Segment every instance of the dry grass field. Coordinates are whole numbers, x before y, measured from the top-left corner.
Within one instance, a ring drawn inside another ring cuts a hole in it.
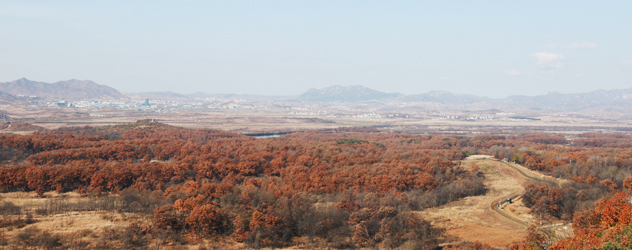
[[[46,235],[62,240],[63,244],[77,246],[73,249],[126,249],[126,246],[134,246],[129,243],[128,234],[133,234],[130,230],[134,224],[141,225],[151,225],[153,214],[125,212],[120,209],[102,209],[86,208],[86,204],[98,203],[98,199],[93,196],[82,196],[74,192],[59,194],[55,192],[46,192],[43,197],[39,197],[33,192],[13,192],[0,194],[0,204],[5,207],[8,202],[20,208],[22,214],[28,214],[27,218],[14,215],[2,215],[2,219],[20,219],[26,222],[0,228],[0,241],[8,241],[9,247],[14,246],[10,242],[30,236],[33,240],[46,240]],[[170,235],[166,235],[162,238],[152,239],[144,239],[149,249],[244,249],[243,244],[225,239],[198,239],[191,235],[184,235],[181,237],[190,237],[186,240],[196,244],[183,245],[173,244],[165,246],[161,241],[169,239]],[[112,194],[100,198],[116,203],[120,201],[120,195]],[[141,232],[147,228],[141,227],[137,229]],[[56,241],[52,240],[50,245],[54,246]],[[73,210],[87,210],[85,211],[71,211]],[[65,241],[74,241],[69,243]]]

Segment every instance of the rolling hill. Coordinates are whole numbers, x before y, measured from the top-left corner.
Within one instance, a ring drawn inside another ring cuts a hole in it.
[[[10,82],[0,83],[0,92],[12,95],[36,96],[45,99],[66,99],[70,100],[91,99],[119,99],[127,97],[117,90],[108,86],[98,84],[88,80],[78,80],[74,79],[52,83],[48,83],[28,80],[29,79],[24,78]]]

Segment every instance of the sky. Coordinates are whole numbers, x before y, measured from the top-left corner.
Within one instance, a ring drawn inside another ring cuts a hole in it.
[[[74,79],[89,80],[115,88],[122,92],[169,91],[186,94],[198,92],[273,95],[298,95],[311,88],[321,88],[334,85],[361,85],[381,91],[415,94],[436,90],[498,98],[513,95],[538,95],[554,91],[565,93],[587,92],[597,89],[632,88],[632,1],[377,1],[365,0],[273,1],[155,1],[22,1],[1,0],[0,8],[0,83],[23,78],[46,82]]]

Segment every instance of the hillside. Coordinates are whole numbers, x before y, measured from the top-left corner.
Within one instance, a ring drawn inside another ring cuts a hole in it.
[[[95,83],[89,80],[78,80],[74,79],[52,83],[38,82],[23,78],[10,82],[0,83],[0,91],[12,95],[18,95],[35,96],[46,99],[66,99],[70,100],[87,99],[116,99],[125,98],[125,95],[113,88]]]
[[[337,85],[319,89],[313,88],[297,97],[297,100],[319,102],[353,102],[383,99],[394,98],[400,96],[400,94],[394,93],[386,93],[371,89],[360,85],[350,86],[344,86]]]

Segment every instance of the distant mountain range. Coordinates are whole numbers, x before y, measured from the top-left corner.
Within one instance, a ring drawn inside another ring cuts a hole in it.
[[[354,102],[394,98],[401,96],[401,94],[393,93],[386,93],[371,89],[360,85],[350,86],[344,86],[337,85],[321,89],[317,89],[313,88],[302,94],[297,97],[297,100],[319,102],[333,102],[337,101],[344,102]]]
[[[274,101],[305,102],[326,102],[359,103],[365,102],[378,103],[420,103],[420,106],[452,108],[470,107],[476,109],[531,109],[554,110],[578,110],[591,109],[626,110],[632,107],[632,89],[598,90],[584,93],[566,94],[554,92],[536,96],[523,96],[519,95],[496,99],[466,94],[456,94],[444,91],[431,91],[427,93],[407,95],[396,93],[386,93],[358,85],[352,86],[343,86],[337,85],[319,89],[313,88],[298,96],[271,96],[228,94],[208,94],[200,92],[192,94],[182,94],[171,92],[151,92],[135,93],[126,95],[113,88],[86,80],[78,80],[74,79],[52,83],[37,82],[23,78],[10,82],[0,83],[0,103],[9,102],[20,96],[36,96],[43,99],[63,99],[70,100],[93,99],[113,99],[142,98],[172,100],[201,99],[216,98],[227,100]]]
[[[457,103],[462,104],[468,103],[487,102],[491,102],[493,99],[486,97],[481,97],[473,95],[457,94],[452,93],[444,91],[432,91],[422,94],[417,94],[404,96],[400,98],[400,101],[405,102],[435,102],[445,104]]]
[[[10,82],[0,83],[0,92],[17,96],[21,95],[30,96],[36,96],[45,99],[67,99],[71,100],[84,99],[116,99],[125,98],[125,95],[113,88],[104,85],[100,85],[88,80],[78,80],[74,79],[52,83],[37,82],[23,78]]]
[[[311,89],[299,96],[296,100],[304,101],[323,102],[342,102],[383,101],[405,103],[428,103],[439,104],[445,107],[459,108],[465,106],[473,106],[482,108],[511,109],[575,110],[592,109],[602,107],[609,107],[617,109],[632,107],[632,89],[598,90],[584,93],[564,94],[553,92],[544,95],[532,96],[524,96],[518,95],[495,99],[487,97],[463,94],[456,94],[444,91],[432,91],[422,94],[405,95],[397,93],[387,93],[374,90],[361,86],[350,86],[346,87],[338,86],[333,86],[320,89]]]
[[[632,105],[632,88],[626,89],[604,90],[596,90],[584,93],[564,94],[553,92],[537,96],[512,96],[501,99],[496,99],[495,103],[501,106],[512,107],[524,107],[544,109],[553,109],[576,110],[608,106],[619,106],[619,107]]]

